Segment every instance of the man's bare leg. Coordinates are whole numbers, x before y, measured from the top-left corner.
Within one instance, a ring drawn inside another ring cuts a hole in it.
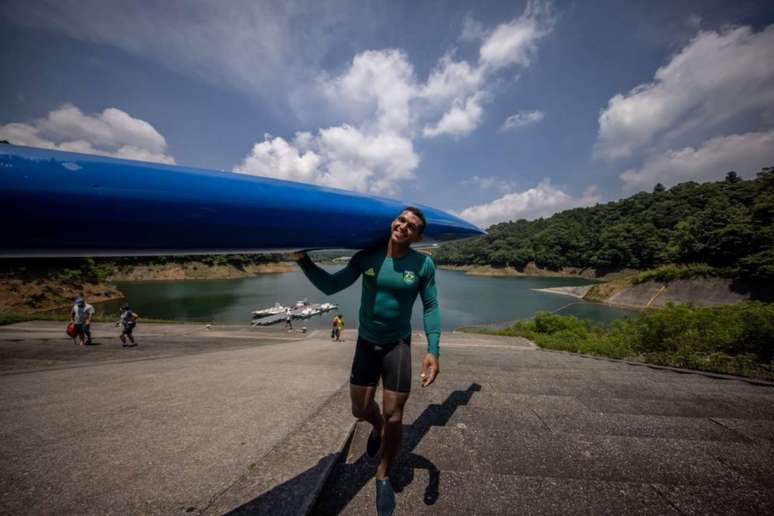
[[[364,420],[370,423],[373,427],[372,433],[377,436],[382,432],[383,424],[382,415],[378,405],[374,400],[375,393],[377,388],[376,386],[359,386],[350,384],[350,390],[352,413],[354,417]]]
[[[397,455],[401,444],[402,434],[402,426],[403,408],[410,394],[396,391],[383,390],[383,404],[384,426],[383,436],[382,455],[381,461],[376,470],[376,480],[382,480],[388,477],[388,473],[389,467]]]

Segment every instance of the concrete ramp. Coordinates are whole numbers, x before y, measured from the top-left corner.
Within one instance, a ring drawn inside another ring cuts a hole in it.
[[[627,287],[622,291],[611,296],[606,302],[613,305],[631,308],[664,307],[667,303],[682,304],[690,304],[696,306],[707,306],[733,304],[751,299],[772,299],[772,292],[765,288],[748,285],[723,278],[699,278],[687,280],[676,280],[666,283],[651,281]]]
[[[139,348],[122,349],[116,338],[104,333],[96,346],[81,347],[58,335],[61,325],[33,323],[0,328],[0,513],[7,514],[332,514],[373,514],[374,508],[373,468],[362,457],[368,426],[359,424],[346,447],[353,424],[346,385],[355,341],[353,331],[345,332],[345,342],[331,342],[326,336],[297,338],[236,328],[206,330],[179,325],[138,327]],[[525,339],[450,333],[442,335],[441,374],[433,387],[419,388],[419,366],[426,347],[422,335],[413,335],[414,388],[406,408],[403,447],[391,477],[398,491],[398,514],[772,514],[774,505],[774,387],[541,350]]]
[[[664,307],[667,303],[682,304],[688,303],[698,306],[706,306],[738,303],[749,299],[749,293],[743,293],[732,290],[730,281],[722,278],[714,278],[710,279],[678,280],[669,283],[665,291],[654,300],[651,306],[656,307]]]
[[[235,327],[206,330],[200,325],[139,325],[135,333],[139,347],[122,349],[115,329],[103,324],[95,327],[95,346],[77,346],[61,332],[62,323],[30,323],[0,327],[0,514],[220,514],[241,508],[262,514],[298,514],[311,504],[352,425],[346,386],[354,341],[349,333],[341,343],[326,339]]]
[[[618,293],[610,297],[607,302],[613,305],[630,308],[644,308],[648,306],[650,302],[663,292],[665,285],[655,282],[647,282],[640,284],[631,286]]]
[[[403,449],[391,477],[398,493],[396,515],[442,514],[446,515],[497,514],[772,514],[774,506],[774,388],[733,380],[723,380],[553,352],[537,351],[518,346],[466,347],[464,337],[454,337],[455,344],[442,348],[441,375],[433,387],[413,390],[405,416]],[[336,466],[312,513],[318,515],[373,515],[375,504],[374,468],[366,463],[363,456],[368,424],[358,427],[345,459]]]

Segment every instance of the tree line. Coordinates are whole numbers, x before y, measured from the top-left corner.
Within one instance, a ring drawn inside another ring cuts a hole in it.
[[[774,275],[774,167],[762,168],[755,179],[744,180],[735,172],[728,172],[723,181],[702,183],[685,182],[668,189],[657,183],[652,193],[642,192],[622,200],[585,208],[567,210],[547,218],[530,221],[520,220],[497,224],[488,228],[488,235],[460,242],[444,244],[433,252],[434,259],[440,264],[509,266],[521,269],[531,262],[543,268],[557,270],[563,267],[576,267],[610,271],[627,268],[648,269],[667,264],[704,264],[729,271],[735,275],[772,282]]]
[[[42,279],[63,280],[76,283],[105,281],[121,270],[134,266],[162,266],[172,264],[182,265],[194,261],[210,266],[230,266],[243,270],[252,265],[275,263],[287,259],[283,254],[273,253],[269,254],[191,255],[122,257],[46,258],[20,258],[3,260],[3,266],[0,272],[0,280],[10,278],[29,280]]]

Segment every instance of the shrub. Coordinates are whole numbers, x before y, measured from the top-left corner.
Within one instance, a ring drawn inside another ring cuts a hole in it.
[[[588,335],[590,327],[588,321],[582,320],[572,316],[561,316],[556,314],[544,312],[539,312],[535,318],[535,331],[539,333],[550,334],[561,332],[569,333],[579,335]]]
[[[680,279],[702,278],[713,277],[735,277],[736,271],[732,269],[719,268],[710,266],[705,264],[690,264],[684,265],[668,264],[641,273],[632,280],[635,285],[649,281],[655,281],[665,283]]]
[[[538,313],[533,320],[516,322],[513,326],[493,332],[501,335],[522,336],[530,339],[540,346],[552,349],[621,358],[633,358],[656,364],[774,379],[774,367],[771,362],[774,355],[774,305],[757,302],[746,302],[734,305],[695,308],[690,306],[669,304],[661,309],[649,309],[632,318],[618,321],[606,326],[598,326],[584,320],[550,313]]]

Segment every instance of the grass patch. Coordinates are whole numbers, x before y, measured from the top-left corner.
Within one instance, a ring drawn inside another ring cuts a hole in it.
[[[544,348],[639,361],[656,364],[770,380],[774,380],[774,337],[774,305],[757,302],[746,302],[741,304],[698,308],[669,304],[663,309],[647,309],[637,316],[603,325],[576,318],[541,312],[533,320],[519,321],[509,327],[497,330],[482,330],[482,333],[525,337]]]

